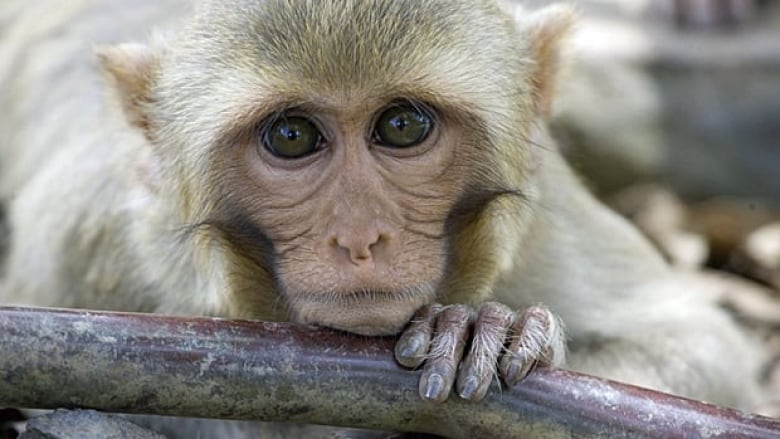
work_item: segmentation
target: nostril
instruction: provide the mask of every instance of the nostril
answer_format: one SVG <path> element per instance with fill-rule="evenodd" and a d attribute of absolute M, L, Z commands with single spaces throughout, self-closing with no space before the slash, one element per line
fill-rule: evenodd
<path fill-rule="evenodd" d="M 371 243 L 367 246 L 360 246 L 350 249 L 350 253 L 351 259 L 358 261 L 366 261 L 372 259 Z"/>
<path fill-rule="evenodd" d="M 373 260 L 377 245 L 386 239 L 379 234 L 373 233 L 361 233 L 357 231 L 351 231 L 351 233 L 342 233 L 330 238 L 329 244 L 350 260 L 353 264 L 362 265 Z"/>
<path fill-rule="evenodd" d="M 372 255 L 372 257 L 376 257 L 378 252 L 384 247 L 386 246 L 389 241 L 389 237 L 384 234 L 378 234 L 374 240 L 369 245 L 369 250 Z"/>

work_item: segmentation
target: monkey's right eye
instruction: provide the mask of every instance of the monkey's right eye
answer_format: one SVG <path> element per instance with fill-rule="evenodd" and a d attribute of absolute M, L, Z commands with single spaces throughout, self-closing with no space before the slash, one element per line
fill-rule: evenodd
<path fill-rule="evenodd" d="M 315 124 L 308 118 L 297 116 L 283 116 L 263 128 L 262 139 L 265 148 L 275 156 L 285 159 L 297 159 L 312 154 L 320 149 L 324 142 L 324 138 L 322 134 Z"/>

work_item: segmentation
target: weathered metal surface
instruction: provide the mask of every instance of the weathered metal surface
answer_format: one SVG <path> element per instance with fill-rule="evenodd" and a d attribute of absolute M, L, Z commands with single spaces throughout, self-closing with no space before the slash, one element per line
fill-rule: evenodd
<path fill-rule="evenodd" d="M 36 408 L 91 408 L 105 411 L 197 417 L 299 422 L 430 433 L 456 438 L 537 437 L 610 437 L 761 438 L 780 437 L 780 422 L 562 370 L 539 369 L 513 389 L 500 389 L 496 383 L 482 403 L 470 403 L 454 397 L 442 404 L 425 403 L 416 395 L 419 372 L 404 370 L 392 358 L 393 338 L 369 338 L 287 324 L 83 311 L 0 307 L 0 406 Z"/>

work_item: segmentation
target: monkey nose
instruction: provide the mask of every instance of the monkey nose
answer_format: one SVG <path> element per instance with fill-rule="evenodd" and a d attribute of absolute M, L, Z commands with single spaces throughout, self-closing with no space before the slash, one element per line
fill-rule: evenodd
<path fill-rule="evenodd" d="M 386 244 L 387 238 L 385 235 L 372 231 L 363 231 L 352 231 L 339 234 L 331 238 L 331 245 L 336 251 L 338 257 L 345 259 L 352 264 L 360 267 L 371 266 L 375 263 L 378 255 Z"/>

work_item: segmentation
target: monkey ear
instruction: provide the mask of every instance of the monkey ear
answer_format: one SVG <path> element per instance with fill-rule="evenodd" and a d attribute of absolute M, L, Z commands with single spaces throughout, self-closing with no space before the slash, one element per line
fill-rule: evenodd
<path fill-rule="evenodd" d="M 115 95 L 118 99 L 125 116 L 132 125 L 146 130 L 149 126 L 146 104 L 151 101 L 151 88 L 157 74 L 158 62 L 158 57 L 156 52 L 147 45 L 130 43 L 113 46 L 98 48 L 97 55 L 104 73 Z"/>
<path fill-rule="evenodd" d="M 515 16 L 519 23 L 523 35 L 529 38 L 531 54 L 534 63 L 531 69 L 531 79 L 535 97 L 535 107 L 537 114 L 547 117 L 550 113 L 558 75 L 561 69 L 561 55 L 563 43 L 573 28 L 576 14 L 572 6 L 564 4 L 556 4 L 530 14 L 524 13 L 519 9 L 515 10 Z"/>

